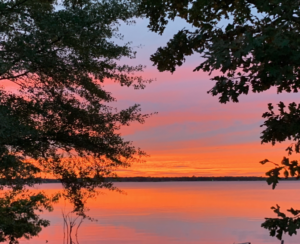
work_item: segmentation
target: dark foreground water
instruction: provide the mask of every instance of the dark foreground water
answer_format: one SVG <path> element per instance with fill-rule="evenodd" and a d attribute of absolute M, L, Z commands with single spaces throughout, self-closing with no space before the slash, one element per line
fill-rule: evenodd
<path fill-rule="evenodd" d="M 269 207 L 279 204 L 284 209 L 292 207 L 300 209 L 300 182 L 281 182 L 274 191 L 264 182 L 173 182 L 159 183 L 155 182 L 139 183 L 117 183 L 116 185 L 127 193 L 126 195 L 113 192 L 105 192 L 96 199 L 89 202 L 90 215 L 98 220 L 97 222 L 84 221 L 78 232 L 78 240 L 80 244 L 166 244 L 170 243 L 183 244 L 229 244 L 245 242 L 251 242 L 251 244 L 274 243 L 280 243 L 277 239 L 270 237 L 267 231 L 260 226 L 265 217 L 276 217 Z M 43 243 L 63 243 L 63 227 L 62 208 L 67 212 L 68 207 L 65 203 L 61 202 L 53 213 L 46 213 L 42 216 L 51 220 L 51 226 L 43 230 L 40 236 L 20 243 L 38 244 Z M 284 236 L 285 244 L 300 243 L 300 235 L 292 237 Z M 61 187 L 57 184 L 46 184 L 38 188 L 51 192 Z"/>

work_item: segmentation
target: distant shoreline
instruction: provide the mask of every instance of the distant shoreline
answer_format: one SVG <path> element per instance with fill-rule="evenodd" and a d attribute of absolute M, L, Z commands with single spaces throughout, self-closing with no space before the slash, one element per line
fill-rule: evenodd
<path fill-rule="evenodd" d="M 105 178 L 105 181 L 110 182 L 184 182 L 205 181 L 266 181 L 267 177 L 246 176 L 223 176 L 221 177 L 127 177 L 109 178 Z M 60 183 L 60 181 L 55 179 L 44 179 L 43 178 L 42 183 Z M 291 181 L 296 180 L 298 179 L 294 178 L 284 179 L 284 178 L 280 180 L 287 181 Z"/>

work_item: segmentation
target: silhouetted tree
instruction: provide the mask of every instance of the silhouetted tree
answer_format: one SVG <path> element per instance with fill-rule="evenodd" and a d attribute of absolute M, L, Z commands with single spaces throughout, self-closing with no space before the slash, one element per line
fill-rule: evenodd
<path fill-rule="evenodd" d="M 202 55 L 201 63 L 194 70 L 212 73 L 214 70 L 219 71 L 220 75 L 214 76 L 210 79 L 216 83 L 208 92 L 214 96 L 218 95 L 220 103 L 226 103 L 230 101 L 237 102 L 240 95 L 249 93 L 249 89 L 256 93 L 266 91 L 275 86 L 278 93 L 287 92 L 297 92 L 300 87 L 300 9 L 298 0 L 198 0 L 137 0 L 139 7 L 139 13 L 150 19 L 149 29 L 162 35 L 169 21 L 178 18 L 184 19 L 187 23 L 191 24 L 194 28 L 180 30 L 164 47 L 160 47 L 150 58 L 159 71 L 167 71 L 174 72 L 177 66 L 181 66 L 185 62 L 185 57 L 196 53 Z M 262 143 L 274 143 L 289 140 L 294 142 L 287 148 L 288 154 L 300 152 L 300 104 L 292 103 L 286 107 L 281 101 L 278 105 L 279 113 L 275 113 L 273 105 L 269 104 L 269 112 L 262 114 L 266 120 L 262 126 L 266 127 L 261 135 Z M 300 210 L 289 209 L 293 217 L 288 217 L 277 207 L 272 209 L 278 214 L 278 218 L 266 219 L 262 226 L 270 231 L 271 235 L 281 239 L 283 233 L 296 234 L 296 229 L 300 228 Z M 268 177 L 268 183 L 275 187 L 279 179 L 280 172 L 284 171 L 285 177 L 294 176 L 300 177 L 300 168 L 298 160 L 290 162 L 288 158 L 284 158 L 280 167 L 277 163 L 275 168 L 266 173 Z M 264 160 L 260 163 L 265 163 L 269 160 Z"/>
<path fill-rule="evenodd" d="M 103 89 L 102 83 L 108 80 L 118 83 L 122 86 L 133 86 L 137 89 L 144 88 L 147 81 L 133 74 L 143 69 L 142 65 L 134 66 L 121 64 L 120 58 L 135 58 L 135 53 L 129 44 L 117 44 L 113 41 L 123 38 L 118 32 L 118 27 L 121 22 L 132 24 L 131 18 L 135 13 L 134 5 L 120 0 L 64 0 L 60 1 L 48 0 L 0 0 L 0 81 L 7 86 L 0 88 L 0 185 L 2 192 L 0 202 L 0 242 L 18 243 L 19 238 L 30 238 L 38 234 L 50 222 L 39 218 L 37 211 L 52 210 L 52 203 L 62 196 L 69 199 L 74 205 L 74 212 L 85 217 L 85 200 L 96 193 L 96 188 L 103 187 L 115 190 L 111 182 L 103 181 L 106 176 L 114 176 L 114 170 L 119 167 L 127 167 L 132 162 L 140 159 L 144 152 L 136 148 L 132 144 L 121 137 L 119 129 L 133 121 L 143 123 L 147 116 L 140 113 L 139 105 L 134 105 L 118 112 L 108 104 L 116 99 Z M 34 193 L 27 191 L 26 187 L 39 183 L 46 174 L 58 178 L 66 190 L 62 193 L 51 197 L 42 192 Z M 13 89 L 8 90 L 7 84 L 15 84 Z"/>

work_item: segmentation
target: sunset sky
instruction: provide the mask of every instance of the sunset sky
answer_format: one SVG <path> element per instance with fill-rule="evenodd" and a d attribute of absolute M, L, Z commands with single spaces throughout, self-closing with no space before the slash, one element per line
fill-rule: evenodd
<path fill-rule="evenodd" d="M 134 65 L 142 64 L 147 66 L 141 75 L 146 79 L 155 79 L 152 83 L 147 85 L 144 90 L 135 90 L 131 87 L 122 87 L 116 83 L 109 82 L 104 84 L 104 89 L 111 92 L 118 101 L 110 105 L 121 109 L 136 104 L 140 104 L 143 113 L 158 113 L 147 119 L 145 124 L 132 123 L 129 127 L 123 128 L 121 132 L 125 139 L 133 142 L 134 146 L 139 147 L 149 155 L 145 163 L 134 164 L 129 168 L 119 170 L 118 175 L 123 176 L 256 176 L 263 176 L 267 170 L 272 168 L 271 163 L 263 166 L 258 162 L 266 158 L 276 163 L 287 155 L 285 149 L 289 143 L 287 142 L 273 146 L 269 144 L 260 145 L 260 134 L 263 129 L 259 126 L 263 123 L 262 114 L 267 111 L 267 104 L 271 102 L 277 104 L 280 100 L 286 103 L 299 101 L 299 93 L 277 94 L 275 89 L 259 94 L 252 94 L 240 96 L 240 103 L 234 103 L 220 104 L 217 97 L 206 93 L 215 83 L 210 80 L 208 73 L 201 72 L 193 72 L 194 68 L 200 64 L 201 58 L 198 54 L 187 58 L 185 63 L 172 74 L 168 72 L 159 72 L 149 59 L 159 46 L 164 46 L 177 31 L 183 28 L 190 28 L 185 22 L 178 20 L 169 24 L 162 36 L 147 30 L 148 19 L 137 19 L 136 24 L 131 26 L 121 25 L 119 30 L 124 36 L 123 42 L 132 42 L 131 46 L 137 51 L 137 59 L 121 60 L 122 63 Z"/>
<path fill-rule="evenodd" d="M 220 104 L 217 97 L 213 97 L 206 92 L 214 85 L 207 73 L 201 72 L 193 72 L 194 68 L 200 64 L 201 59 L 198 54 L 188 58 L 185 64 L 176 70 L 173 75 L 168 72 L 159 73 L 149 60 L 150 55 L 154 53 L 159 46 L 164 46 L 171 37 L 180 29 L 185 28 L 185 23 L 180 20 L 170 23 L 162 36 L 151 32 L 147 28 L 148 20 L 138 19 L 136 25 L 130 26 L 121 26 L 120 30 L 124 35 L 124 41 L 133 41 L 132 46 L 137 47 L 142 44 L 143 48 L 135 48 L 138 56 L 135 60 L 123 60 L 132 64 L 143 64 L 147 67 L 142 75 L 146 78 L 155 78 L 156 80 L 150 84 L 143 90 L 135 90 L 131 87 L 121 87 L 116 84 L 105 84 L 105 89 L 111 91 L 113 96 L 117 98 L 117 104 L 111 104 L 120 108 L 124 108 L 136 103 L 141 104 L 142 112 L 146 113 L 159 112 L 150 118 L 143 125 L 133 124 L 121 131 L 127 140 L 133 141 L 136 146 L 141 148 L 151 156 L 145 164 L 135 164 L 131 168 L 119 171 L 120 176 L 212 176 L 229 175 L 262 176 L 272 165 L 261 166 L 258 162 L 264 158 L 277 162 L 287 155 L 285 151 L 288 142 L 274 146 L 268 144 L 260 145 L 260 134 L 262 130 L 260 126 L 263 122 L 262 115 L 267 109 L 267 104 L 271 102 L 276 103 L 280 101 L 287 102 L 297 101 L 300 94 L 277 94 L 275 89 L 259 94 L 241 95 L 239 103 Z"/>

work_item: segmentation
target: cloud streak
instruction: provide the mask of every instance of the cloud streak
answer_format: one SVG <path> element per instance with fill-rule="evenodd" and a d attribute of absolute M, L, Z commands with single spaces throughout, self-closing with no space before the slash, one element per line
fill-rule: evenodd
<path fill-rule="evenodd" d="M 271 102 L 275 104 L 281 101 L 290 102 L 299 100 L 299 94 L 277 94 L 274 88 L 262 94 L 255 94 L 250 92 L 248 96 L 242 95 L 239 103 L 220 104 L 217 97 L 212 96 L 206 92 L 214 85 L 207 73 L 191 71 L 201 62 L 201 58 L 196 55 L 189 58 L 183 66 L 178 68 L 174 74 L 158 72 L 149 60 L 149 56 L 156 51 L 157 47 L 164 45 L 177 29 L 176 22 L 170 25 L 167 32 L 162 37 L 147 31 L 147 23 L 143 20 L 138 22 L 135 27 L 127 27 L 122 31 L 128 39 L 135 32 L 139 33 L 139 37 L 135 40 L 133 44 L 144 44 L 143 48 L 138 50 L 137 59 L 131 62 L 146 64 L 148 67 L 142 75 L 146 78 L 157 78 L 154 82 L 150 84 L 143 90 L 137 90 L 121 87 L 113 83 L 105 84 L 105 89 L 109 89 L 118 101 L 115 105 L 119 108 L 124 108 L 136 103 L 140 104 L 144 113 L 158 112 L 158 114 L 151 117 L 143 125 L 135 123 L 127 127 L 122 128 L 121 133 L 127 140 L 133 141 L 134 145 L 143 148 L 150 156 L 145 164 L 137 164 L 130 168 L 119 172 L 121 176 L 154 176 L 231 175 L 263 175 L 271 166 L 262 166 L 257 162 L 265 158 L 278 162 L 283 156 L 287 156 L 285 148 L 288 143 L 274 146 L 260 144 L 260 136 L 263 129 L 259 126 L 263 123 L 262 115 L 267 109 L 267 104 Z M 182 28 L 184 23 L 179 22 Z"/>

